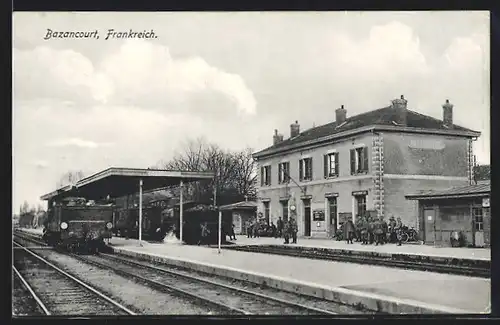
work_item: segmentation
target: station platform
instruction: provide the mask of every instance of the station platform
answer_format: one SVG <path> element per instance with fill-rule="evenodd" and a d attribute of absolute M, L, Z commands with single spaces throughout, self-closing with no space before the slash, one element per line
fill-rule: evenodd
<path fill-rule="evenodd" d="M 184 267 L 212 274 L 247 280 L 256 283 L 262 283 L 285 290 L 301 293 L 352 305 L 362 305 L 372 310 L 397 314 L 426 313 L 435 313 L 474 314 L 487 312 L 490 304 L 491 290 L 491 280 L 487 279 L 381 267 L 377 266 L 307 259 L 285 256 L 233 251 L 222 248 L 220 253 L 212 247 L 181 245 L 175 238 L 167 237 L 163 243 L 142 242 L 142 247 L 135 239 L 112 238 L 109 243 L 117 253 Z M 458 257 L 489 258 L 486 253 L 470 252 L 461 252 L 466 248 L 437 248 L 424 246 L 404 245 L 365 246 L 334 241 L 299 239 L 299 244 L 308 247 L 333 247 L 347 249 L 381 250 L 413 253 L 417 254 L 426 249 L 425 254 L 453 254 Z M 240 245 L 259 244 L 282 244 L 282 239 L 266 238 L 255 238 L 249 239 L 244 236 L 237 236 L 236 243 Z M 35 234 L 42 234 L 42 229 L 23 229 L 23 231 Z"/>
<path fill-rule="evenodd" d="M 181 245 L 174 239 L 167 239 L 165 243 L 157 243 L 143 242 L 141 247 L 136 239 L 111 238 L 111 243 L 116 253 L 143 258 L 196 269 L 205 272 L 248 280 L 258 283 L 265 280 L 268 285 L 306 294 L 313 294 L 325 299 L 329 294 L 333 300 L 344 303 L 367 305 L 384 312 L 399 313 L 419 313 L 423 312 L 450 313 L 484 313 L 490 303 L 490 279 L 485 279 L 418 271 L 405 270 L 366 265 L 306 259 L 283 256 L 233 251 L 222 248 L 219 254 L 217 249 L 208 247 Z"/>
<path fill-rule="evenodd" d="M 491 261 L 491 250 L 488 248 L 464 248 L 442 247 L 437 247 L 429 245 L 411 244 L 405 244 L 398 246 L 395 244 L 386 244 L 377 246 L 373 245 L 361 245 L 361 243 L 355 242 L 352 244 L 348 244 L 344 241 L 338 241 L 329 239 L 303 238 L 299 238 L 297 244 L 292 244 L 288 246 L 311 248 L 348 250 L 355 251 L 363 251 L 376 253 L 393 254 L 418 255 L 422 256 L 435 257 L 464 259 L 481 260 Z M 242 235 L 236 236 L 237 240 L 231 242 L 237 245 L 283 245 L 283 239 L 266 237 L 254 238 L 250 238 Z"/>

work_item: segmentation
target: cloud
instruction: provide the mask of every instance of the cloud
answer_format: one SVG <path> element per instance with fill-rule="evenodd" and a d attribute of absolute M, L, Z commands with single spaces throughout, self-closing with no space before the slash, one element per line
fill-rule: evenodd
<path fill-rule="evenodd" d="M 406 76 L 415 74 L 420 75 L 429 73 L 429 67 L 427 61 L 420 48 L 420 41 L 409 26 L 399 22 L 391 22 L 386 24 L 373 26 L 370 30 L 367 38 L 360 41 L 352 38 L 348 34 L 340 32 L 333 35 L 330 44 L 331 62 L 345 75 L 350 74 L 351 78 L 372 79 L 401 78 Z"/>
<path fill-rule="evenodd" d="M 14 97 L 25 99 L 53 98 L 93 104 L 103 104 L 148 107 L 182 111 L 184 106 L 189 106 L 189 101 L 194 95 L 201 94 L 216 96 L 222 95 L 229 104 L 227 108 L 245 114 L 255 114 L 257 102 L 253 94 L 239 75 L 226 72 L 210 65 L 204 60 L 197 56 L 176 59 L 171 56 L 167 47 L 142 40 L 127 40 L 117 49 L 95 65 L 85 56 L 73 50 L 58 50 L 43 46 L 30 50 L 14 50 Z M 199 113 L 210 113 L 210 107 L 197 107 Z"/>
<path fill-rule="evenodd" d="M 47 146 L 56 147 L 66 147 L 71 146 L 83 148 L 92 148 L 90 149 L 101 147 L 105 147 L 113 145 L 112 143 L 99 143 L 91 141 L 84 140 L 77 138 L 71 138 L 69 139 L 62 139 L 53 141 L 47 144 Z"/>

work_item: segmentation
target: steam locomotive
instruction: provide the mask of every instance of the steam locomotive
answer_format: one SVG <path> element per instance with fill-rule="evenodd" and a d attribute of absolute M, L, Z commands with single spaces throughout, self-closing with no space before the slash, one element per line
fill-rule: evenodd
<path fill-rule="evenodd" d="M 111 238 L 113 225 L 112 221 L 113 213 L 113 209 L 112 205 L 100 204 L 92 204 L 81 198 L 69 198 L 49 206 L 47 219 L 44 223 L 43 238 L 49 245 L 56 247 L 62 247 L 70 251 L 77 251 L 83 250 L 93 252 L 97 252 L 105 246 L 104 239 Z"/>

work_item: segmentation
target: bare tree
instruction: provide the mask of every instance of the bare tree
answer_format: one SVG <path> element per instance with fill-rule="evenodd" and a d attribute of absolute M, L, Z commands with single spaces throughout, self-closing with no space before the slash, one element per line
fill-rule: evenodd
<path fill-rule="evenodd" d="M 214 143 L 208 143 L 203 137 L 198 139 L 189 141 L 184 147 L 184 151 L 176 154 L 171 160 L 163 164 L 163 168 L 174 170 L 197 171 L 212 171 L 215 175 L 213 180 L 187 184 L 185 188 L 185 196 L 187 200 L 210 201 L 213 197 L 214 188 L 216 191 L 217 205 L 231 203 L 242 200 L 246 198 L 253 199 L 256 193 L 255 187 L 256 171 L 256 165 L 252 157 L 250 148 L 242 151 L 233 152 L 224 150 Z"/>
<path fill-rule="evenodd" d="M 60 179 L 57 183 L 57 188 L 59 188 L 63 187 L 67 185 L 74 184 L 85 177 L 85 174 L 80 170 L 76 171 L 69 171 L 63 174 Z"/>

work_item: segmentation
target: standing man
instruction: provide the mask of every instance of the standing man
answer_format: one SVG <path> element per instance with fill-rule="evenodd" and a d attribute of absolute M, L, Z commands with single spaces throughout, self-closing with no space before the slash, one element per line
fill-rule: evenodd
<path fill-rule="evenodd" d="M 369 241 L 368 227 L 369 227 L 367 218 L 365 216 L 362 221 L 361 228 L 361 233 L 362 245 L 367 245 Z"/>
<path fill-rule="evenodd" d="M 382 234 L 382 239 L 381 237 L 382 244 L 385 244 L 387 240 L 388 229 L 388 225 L 386 221 L 383 218 L 383 216 L 380 216 L 380 219 L 383 233 Z"/>
<path fill-rule="evenodd" d="M 296 221 L 293 217 L 291 220 L 290 226 L 290 230 L 292 238 L 292 243 L 295 244 L 297 243 L 297 238 L 298 226 Z"/>
<path fill-rule="evenodd" d="M 391 216 L 389 220 L 389 224 L 388 226 L 390 235 L 389 240 L 390 243 L 394 243 L 397 241 L 395 229 L 396 227 L 396 221 L 394 217 L 395 216 Z"/>
<path fill-rule="evenodd" d="M 400 217 L 397 217 L 395 229 L 396 233 L 397 242 L 397 246 L 401 246 L 401 236 L 402 226 L 403 228 L 402 222 Z"/>
<path fill-rule="evenodd" d="M 290 227 L 288 219 L 284 221 L 283 231 L 283 235 L 285 240 L 284 244 L 289 244 Z"/>
<path fill-rule="evenodd" d="M 251 222 L 252 221 L 248 220 L 245 222 L 246 226 L 247 238 L 251 238 L 252 234 L 252 229 Z"/>
<path fill-rule="evenodd" d="M 280 216 L 277 222 L 277 229 L 278 237 L 281 238 L 283 234 L 283 228 L 284 226 L 283 221 L 281 217 L 282 216 Z"/>
<path fill-rule="evenodd" d="M 353 239 L 355 232 L 355 227 L 351 219 L 349 219 L 344 225 L 345 237 L 347 244 L 351 244 L 353 243 Z"/>
<path fill-rule="evenodd" d="M 235 233 L 235 227 L 234 222 L 231 226 L 230 236 L 230 240 L 236 240 Z"/>
<path fill-rule="evenodd" d="M 375 236 L 375 245 L 377 246 L 382 243 L 383 229 L 382 227 L 381 216 L 380 219 L 376 220 L 375 221 L 373 224 L 373 232 Z"/>

